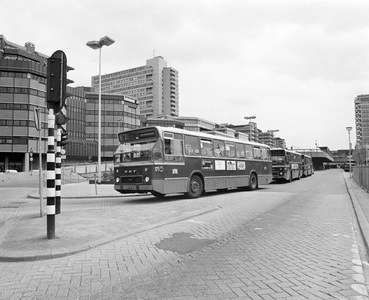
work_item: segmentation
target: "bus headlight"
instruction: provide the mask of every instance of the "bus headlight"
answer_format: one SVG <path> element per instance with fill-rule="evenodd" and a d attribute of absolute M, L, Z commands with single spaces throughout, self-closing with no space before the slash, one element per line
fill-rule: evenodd
<path fill-rule="evenodd" d="M 144 179 L 145 183 L 147 183 L 151 180 L 150 179 L 147 175 Z"/>
<path fill-rule="evenodd" d="M 119 177 L 116 177 L 115 181 L 117 182 L 115 183 L 119 183 L 120 181 Z"/>

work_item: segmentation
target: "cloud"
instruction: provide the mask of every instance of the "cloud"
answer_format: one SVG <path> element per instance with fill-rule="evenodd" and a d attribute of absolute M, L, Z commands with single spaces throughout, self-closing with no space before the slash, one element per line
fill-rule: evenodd
<path fill-rule="evenodd" d="M 280 129 L 278 136 L 286 139 L 287 144 L 310 148 L 315 146 L 315 141 L 332 149 L 347 147 L 345 126 L 355 126 L 353 100 L 357 95 L 368 93 L 369 63 L 369 22 L 366 15 L 369 8 L 369 2 L 362 0 L 345 1 L 315 0 L 157 0 L 110 0 L 105 3 L 95 0 L 64 1 L 58 0 L 14 0 L 11 5 L 3 6 L 2 33 L 8 40 L 22 45 L 29 41 L 36 43 L 36 50 L 48 55 L 61 48 L 67 55 L 69 64 L 76 69 L 70 75 L 77 85 L 89 85 L 91 76 L 98 74 L 98 51 L 93 51 L 85 45 L 87 41 L 99 39 L 107 34 L 116 41 L 114 45 L 102 49 L 102 73 L 110 73 L 142 65 L 154 55 L 162 55 L 170 65 L 179 71 L 180 101 L 180 114 L 195 116 L 219 123 L 242 123 L 244 115 L 256 115 L 259 128 L 263 130 Z"/>

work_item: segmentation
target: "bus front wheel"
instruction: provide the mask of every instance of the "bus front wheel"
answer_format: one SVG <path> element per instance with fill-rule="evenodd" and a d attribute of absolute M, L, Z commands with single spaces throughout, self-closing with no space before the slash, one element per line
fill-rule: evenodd
<path fill-rule="evenodd" d="M 189 198 L 196 198 L 200 197 L 203 193 L 204 192 L 204 188 L 203 183 L 200 177 L 196 175 L 193 175 L 190 180 L 189 184 L 188 191 L 185 195 Z"/>
<path fill-rule="evenodd" d="M 253 172 L 250 176 L 249 182 L 249 186 L 248 189 L 252 191 L 257 189 L 258 187 L 258 183 L 257 176 Z"/>

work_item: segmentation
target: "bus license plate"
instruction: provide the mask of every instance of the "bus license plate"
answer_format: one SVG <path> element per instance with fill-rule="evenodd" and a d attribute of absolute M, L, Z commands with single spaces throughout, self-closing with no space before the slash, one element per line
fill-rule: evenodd
<path fill-rule="evenodd" d="M 126 190 L 137 190 L 138 188 L 138 186 L 132 185 L 123 185 L 123 189 Z"/>

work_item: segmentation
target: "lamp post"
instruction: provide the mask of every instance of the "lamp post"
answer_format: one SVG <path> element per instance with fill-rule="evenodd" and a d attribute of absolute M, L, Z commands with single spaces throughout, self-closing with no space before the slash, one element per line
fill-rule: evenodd
<path fill-rule="evenodd" d="M 268 130 L 267 132 L 271 133 L 272 135 L 272 139 L 273 147 L 276 147 L 274 136 L 275 131 L 276 132 L 279 132 L 278 128 L 277 130 Z"/>
<path fill-rule="evenodd" d="M 98 183 L 101 183 L 101 166 L 100 168 L 101 162 L 101 50 L 103 46 L 108 46 L 112 45 L 115 41 L 107 36 L 106 36 L 97 41 L 88 41 L 86 45 L 94 50 L 100 49 L 99 50 L 99 89 L 98 110 Z"/>
<path fill-rule="evenodd" d="M 249 134 L 249 139 L 251 142 L 251 120 L 256 118 L 256 116 L 246 116 L 243 118 L 249 120 L 249 129 L 250 127 Z"/>
<path fill-rule="evenodd" d="M 347 132 L 348 130 L 349 142 L 349 157 L 348 155 L 349 161 L 349 176 L 351 179 L 352 175 L 352 169 L 351 160 L 352 159 L 351 155 L 352 157 L 351 152 L 351 145 L 350 136 L 350 132 L 352 129 L 352 127 L 346 127 Z"/>

